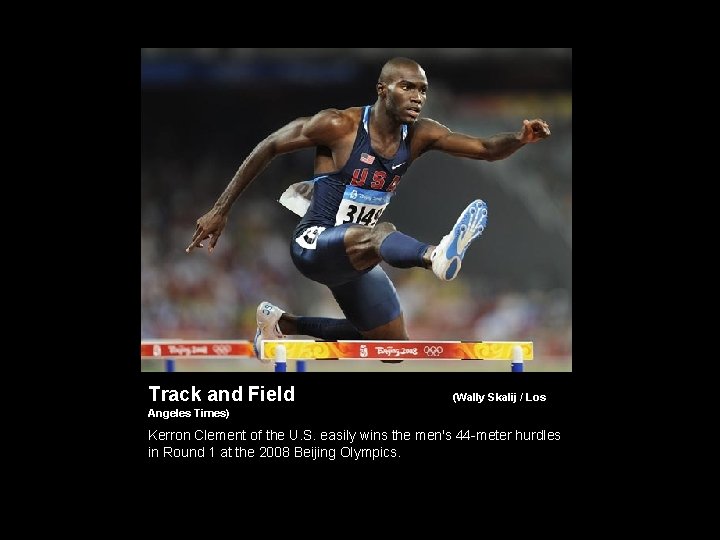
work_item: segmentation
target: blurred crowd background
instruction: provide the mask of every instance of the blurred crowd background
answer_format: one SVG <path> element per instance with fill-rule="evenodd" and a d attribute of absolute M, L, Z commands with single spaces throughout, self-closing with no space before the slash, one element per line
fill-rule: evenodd
<path fill-rule="evenodd" d="M 260 140 L 294 118 L 332 107 L 339 109 L 375 103 L 377 76 L 386 59 L 407 55 L 422 64 L 429 80 L 428 101 L 422 113 L 456 131 L 482 136 L 520 129 L 523 118 L 542 118 L 551 124 L 551 138 L 525 147 L 506 160 L 487 162 L 456 158 L 436 152 L 427 153 L 408 170 L 383 218 L 405 233 L 434 245 L 451 229 L 460 211 L 475 197 L 489 204 L 488 228 L 468 252 L 457 280 L 445 283 L 423 269 L 401 270 L 382 264 L 398 289 L 411 339 L 533 340 L 536 360 L 527 364 L 527 371 L 572 371 L 572 50 L 564 48 L 528 49 L 429 49 L 425 48 L 371 49 L 165 49 L 141 49 L 141 338 L 216 339 L 253 339 L 256 307 L 264 299 L 298 315 L 343 317 L 328 289 L 301 276 L 289 256 L 290 235 L 299 218 L 276 202 L 288 185 L 312 177 L 313 149 L 277 157 L 235 203 L 226 228 L 212 256 L 205 249 L 185 254 L 198 218 L 210 209 L 246 156 Z M 505 370 L 494 362 L 463 362 L 435 364 L 408 362 L 396 365 L 362 362 L 314 362 L 310 370 L 370 369 Z M 265 370 L 256 359 L 231 363 L 196 361 L 178 369 Z M 144 361 L 142 370 L 162 369 L 152 361 Z"/>

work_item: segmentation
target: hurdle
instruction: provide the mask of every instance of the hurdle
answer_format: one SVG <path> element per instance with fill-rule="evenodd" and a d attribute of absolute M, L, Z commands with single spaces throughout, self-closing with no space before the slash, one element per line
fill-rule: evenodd
<path fill-rule="evenodd" d="M 284 339 L 263 341 L 261 347 L 261 359 L 273 362 L 275 372 L 287 372 L 287 360 L 295 360 L 296 372 L 306 372 L 306 360 L 352 360 L 367 361 L 390 360 L 435 361 L 439 360 L 458 361 L 511 361 L 511 372 L 524 372 L 524 361 L 534 360 L 533 341 L 418 341 L 346 340 L 333 341 Z M 164 359 L 166 372 L 175 372 L 175 359 L 214 359 L 255 358 L 252 342 L 243 340 L 142 340 L 141 345 L 141 360 Z"/>
<path fill-rule="evenodd" d="M 245 340 L 176 340 L 161 339 L 157 340 L 141 340 L 141 360 L 164 359 L 164 371 L 169 372 L 175 371 L 176 366 L 175 359 L 228 359 L 255 358 L 252 342 Z"/>
<path fill-rule="evenodd" d="M 263 340 L 261 347 L 261 359 L 275 361 L 276 371 L 286 371 L 287 360 L 305 361 L 310 360 L 417 360 L 421 361 L 434 360 L 482 360 L 511 361 L 511 372 L 524 372 L 524 361 L 534 360 L 533 342 L 504 341 L 482 342 L 456 341 L 423 341 L 345 340 L 333 341 L 284 339 L 284 340 Z"/>

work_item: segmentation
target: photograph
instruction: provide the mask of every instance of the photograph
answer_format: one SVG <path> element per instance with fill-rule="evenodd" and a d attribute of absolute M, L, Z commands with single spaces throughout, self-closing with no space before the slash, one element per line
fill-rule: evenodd
<path fill-rule="evenodd" d="M 141 372 L 509 372 L 572 372 L 572 48 L 142 48 L 140 58 L 141 108 Z"/>

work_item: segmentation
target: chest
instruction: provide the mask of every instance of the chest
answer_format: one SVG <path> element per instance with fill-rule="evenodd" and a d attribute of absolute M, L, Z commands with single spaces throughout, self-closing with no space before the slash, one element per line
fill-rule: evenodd
<path fill-rule="evenodd" d="M 391 161 L 396 154 L 400 146 L 401 142 L 396 136 L 390 139 L 384 139 L 370 135 L 368 138 L 370 144 L 370 148 L 375 155 L 385 161 Z"/>

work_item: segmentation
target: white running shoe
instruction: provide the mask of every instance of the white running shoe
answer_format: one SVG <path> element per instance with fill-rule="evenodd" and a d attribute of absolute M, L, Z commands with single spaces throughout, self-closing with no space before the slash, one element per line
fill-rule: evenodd
<path fill-rule="evenodd" d="M 472 202 L 461 214 L 451 232 L 443 237 L 431 256 L 433 273 L 440 279 L 446 281 L 454 280 L 458 273 L 465 253 L 472 241 L 481 235 L 487 224 L 487 206 L 485 202 L 479 199 Z"/>
<path fill-rule="evenodd" d="M 282 339 L 285 337 L 280 330 L 279 323 L 280 318 L 284 311 L 265 300 L 259 304 L 256 312 L 257 328 L 256 334 L 253 343 L 253 347 L 256 357 L 264 363 L 270 363 L 271 359 L 261 359 L 261 345 L 263 340 L 269 340 Z"/>

